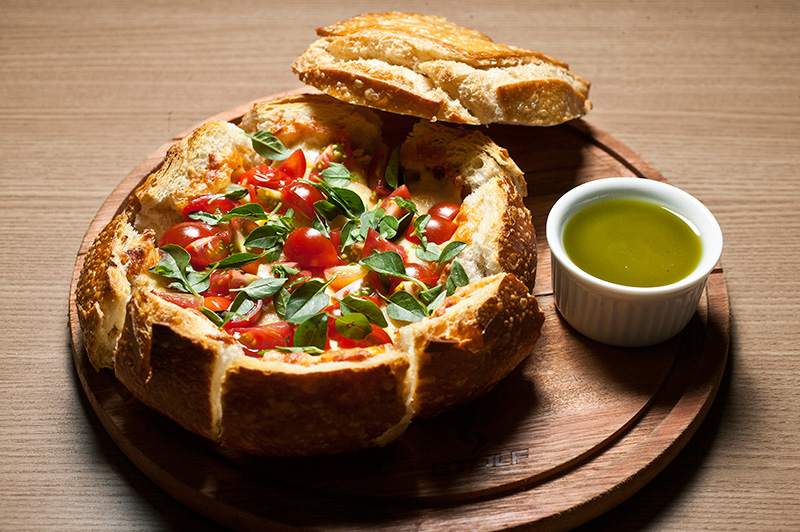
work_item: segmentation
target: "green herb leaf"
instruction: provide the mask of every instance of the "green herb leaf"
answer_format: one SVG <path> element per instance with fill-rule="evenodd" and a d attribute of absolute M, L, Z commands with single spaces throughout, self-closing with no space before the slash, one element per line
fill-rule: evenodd
<path fill-rule="evenodd" d="M 199 307 L 199 311 L 209 319 L 217 328 L 221 328 L 224 325 L 225 321 L 220 315 L 213 311 L 203 306 Z"/>
<path fill-rule="evenodd" d="M 421 301 L 427 305 L 429 305 L 436 300 L 439 295 L 444 291 L 444 285 L 440 284 L 428 290 L 423 291 L 419 292 L 418 296 Z"/>
<path fill-rule="evenodd" d="M 323 170 L 320 175 L 327 184 L 333 187 L 345 187 L 349 185 L 351 181 L 355 180 L 356 176 L 352 174 L 344 164 L 334 162 L 330 162 L 329 167 Z"/>
<path fill-rule="evenodd" d="M 291 294 L 285 287 L 281 287 L 274 297 L 273 300 L 273 304 L 277 314 L 281 319 L 285 319 L 286 305 L 288 301 L 291 296 Z"/>
<path fill-rule="evenodd" d="M 387 185 L 393 189 L 397 188 L 399 181 L 399 146 L 394 148 L 388 161 L 385 173 L 385 180 Z"/>
<path fill-rule="evenodd" d="M 286 235 L 286 231 L 275 224 L 265 224 L 254 229 L 247 237 L 244 242 L 244 246 L 250 248 L 270 249 L 282 243 Z"/>
<path fill-rule="evenodd" d="M 311 346 L 288 347 L 286 346 L 279 346 L 274 349 L 283 352 L 304 352 L 310 355 L 318 355 L 323 354 L 326 350 Z M 262 354 L 268 350 L 265 350 L 259 353 Z"/>
<path fill-rule="evenodd" d="M 260 155 L 266 159 L 271 160 L 284 160 L 288 158 L 291 153 L 275 135 L 268 131 L 259 131 L 252 135 L 246 134 L 252 140 L 253 149 Z"/>
<path fill-rule="evenodd" d="M 293 339 L 293 343 L 295 347 L 308 346 L 320 349 L 324 349 L 327 341 L 328 317 L 327 313 L 320 313 L 312 316 L 300 323 L 295 332 Z"/>
<path fill-rule="evenodd" d="M 322 218 L 317 214 L 312 222 L 312 228 L 317 230 L 321 232 L 328 238 L 330 238 L 330 233 L 331 229 L 326 220 Z"/>
<path fill-rule="evenodd" d="M 360 232 L 358 224 L 354 220 L 350 220 L 342 226 L 340 236 L 343 249 L 359 241 L 360 236 Z"/>
<path fill-rule="evenodd" d="M 360 313 L 351 313 L 342 316 L 334 318 L 334 324 L 338 332 L 345 337 L 354 340 L 362 340 L 373 331 L 370 322 L 366 316 Z"/>
<path fill-rule="evenodd" d="M 370 300 L 347 295 L 346 297 L 339 301 L 342 314 L 346 316 L 353 313 L 358 313 L 364 315 L 370 322 L 382 327 L 387 327 L 388 325 L 384 315 L 379 306 Z"/>
<path fill-rule="evenodd" d="M 274 296 L 283 286 L 287 280 L 286 278 L 263 278 L 255 281 L 244 287 L 232 289 L 232 291 L 239 292 L 244 292 L 249 298 L 262 300 Z"/>
<path fill-rule="evenodd" d="M 416 217 L 413 222 L 414 230 L 411 234 L 417 236 L 421 240 L 423 245 L 427 245 L 427 238 L 425 232 L 425 228 L 432 217 L 428 214 L 420 216 Z"/>
<path fill-rule="evenodd" d="M 204 212 L 202 211 L 195 211 L 188 214 L 188 217 L 191 219 L 203 222 L 213 226 L 218 225 L 222 219 L 222 215 Z"/>
<path fill-rule="evenodd" d="M 225 198 L 233 200 L 239 200 L 245 197 L 249 192 L 247 188 L 239 185 L 231 184 L 226 189 L 224 196 Z"/>
<path fill-rule="evenodd" d="M 447 292 L 444 290 L 439 290 L 435 298 L 431 302 L 427 303 L 426 309 L 429 315 L 444 301 L 447 296 Z M 443 287 L 443 284 L 438 286 Z"/>
<path fill-rule="evenodd" d="M 386 251 L 384 252 L 376 252 L 368 256 L 361 259 L 359 263 L 373 271 L 392 276 L 405 277 L 405 266 L 402 257 L 395 251 Z"/>
<path fill-rule="evenodd" d="M 325 283 L 315 279 L 313 279 L 305 282 L 294 291 L 286 302 L 285 313 L 285 320 L 290 323 L 299 324 L 320 312 L 330 303 L 330 296 L 324 291 L 333 279 Z"/>
<path fill-rule="evenodd" d="M 408 292 L 401 290 L 393 294 L 388 298 L 387 313 L 389 317 L 395 320 L 410 322 L 417 322 L 427 317 L 427 310 L 413 295 Z"/>
<path fill-rule="evenodd" d="M 161 247 L 161 255 L 158 264 L 149 271 L 177 281 L 174 286 L 182 291 L 189 292 L 195 295 L 208 289 L 210 272 L 206 273 L 200 273 L 195 271 L 190 265 L 191 258 L 188 252 L 183 248 L 177 245 L 170 244 Z"/>
<path fill-rule="evenodd" d="M 453 241 L 448 243 L 442 251 L 440 256 L 438 259 L 439 264 L 444 263 L 454 258 L 465 248 L 467 244 L 463 242 L 459 241 Z"/>
<path fill-rule="evenodd" d="M 447 292 L 447 295 L 452 295 L 458 287 L 469 285 L 469 277 L 461 264 L 456 260 L 454 260 L 451 265 L 451 271 L 445 284 Z"/>
<path fill-rule="evenodd" d="M 210 265 L 211 268 L 216 269 L 235 269 L 240 268 L 257 260 L 263 257 L 265 254 L 241 253 L 235 253 L 217 262 Z"/>
<path fill-rule="evenodd" d="M 414 202 L 408 199 L 399 196 L 395 196 L 392 200 L 400 207 L 412 213 L 417 214 L 419 213 L 417 206 Z"/>
<path fill-rule="evenodd" d="M 341 210 L 337 206 L 330 202 L 326 200 L 318 200 L 313 204 L 315 211 L 321 215 L 326 219 L 330 221 L 334 219 L 339 215 L 343 214 Z"/>
<path fill-rule="evenodd" d="M 301 270 L 289 267 L 285 265 L 281 264 L 274 264 L 271 268 L 272 274 L 279 278 L 288 278 L 301 272 Z"/>
<path fill-rule="evenodd" d="M 391 240 L 396 236 L 399 226 L 399 220 L 393 216 L 388 215 L 381 218 L 377 229 L 381 237 Z"/>
<path fill-rule="evenodd" d="M 432 242 L 428 242 L 424 245 L 416 246 L 415 251 L 416 256 L 421 260 L 430 262 L 434 262 L 439 260 L 442 252 L 438 245 Z"/>

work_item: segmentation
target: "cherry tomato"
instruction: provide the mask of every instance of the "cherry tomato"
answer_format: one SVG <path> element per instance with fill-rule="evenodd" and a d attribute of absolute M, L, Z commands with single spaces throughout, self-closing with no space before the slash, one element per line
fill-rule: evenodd
<path fill-rule="evenodd" d="M 198 309 L 200 305 L 200 298 L 190 294 L 177 294 L 159 291 L 153 291 L 152 293 L 165 300 L 182 308 L 189 309 Z"/>
<path fill-rule="evenodd" d="M 233 270 L 214 270 L 209 277 L 209 289 L 201 295 L 206 295 L 227 296 L 230 292 L 230 288 L 231 274 Z"/>
<path fill-rule="evenodd" d="M 326 268 L 338 265 L 340 261 L 336 249 L 329 239 L 321 231 L 308 227 L 301 227 L 291 232 L 286 240 L 283 250 L 288 259 L 298 263 L 304 268 Z"/>
<path fill-rule="evenodd" d="M 238 316 L 234 316 L 223 325 L 223 329 L 227 330 L 231 329 L 254 326 L 258 321 L 261 315 L 263 307 L 263 303 L 262 300 L 255 300 L 254 305 L 248 312 L 240 317 Z"/>
<path fill-rule="evenodd" d="M 453 222 L 447 219 L 437 215 L 431 215 L 429 220 L 423 231 L 428 241 L 438 244 L 445 242 L 450 239 L 457 229 L 457 225 Z M 417 236 L 412 234 L 415 229 L 413 224 L 407 228 L 405 236 L 409 241 L 416 244 L 420 244 L 421 240 Z"/>
<path fill-rule="evenodd" d="M 306 170 L 306 160 L 302 149 L 297 149 L 285 160 L 278 166 L 277 170 L 284 173 L 286 175 L 292 180 L 304 177 Z"/>
<path fill-rule="evenodd" d="M 277 347 L 291 347 L 293 343 L 294 326 L 284 321 L 280 321 L 256 327 L 236 328 L 228 330 L 244 349 L 245 353 L 250 356 L 258 356 L 258 352 L 269 349 L 274 349 Z"/>
<path fill-rule="evenodd" d="M 396 205 L 396 203 L 390 201 L 396 197 L 401 197 L 405 199 L 411 199 L 410 192 L 405 184 L 399 187 L 390 193 L 390 194 L 381 204 L 380 208 L 387 210 L 387 215 L 390 205 Z M 403 209 L 404 212 L 408 212 L 406 211 Z"/>
<path fill-rule="evenodd" d="M 407 275 L 422 282 L 431 287 L 437 284 L 439 280 L 439 275 L 434 270 L 427 266 L 419 263 L 409 263 L 405 265 L 405 271 Z"/>
<path fill-rule="evenodd" d="M 320 172 L 329 167 L 331 162 L 343 164 L 348 167 L 351 156 L 351 147 L 349 141 L 343 140 L 328 145 L 322 150 L 312 168 L 312 172 Z"/>
<path fill-rule="evenodd" d="M 228 212 L 237 206 L 236 202 L 223 196 L 209 194 L 195 198 L 189 202 L 183 210 L 184 217 L 188 220 L 192 219 L 188 217 L 190 213 L 199 211 L 209 213 L 223 214 Z"/>
<path fill-rule="evenodd" d="M 336 228 L 331 230 L 329 234 L 329 238 L 336 249 L 338 254 L 342 252 L 341 228 Z"/>
<path fill-rule="evenodd" d="M 395 251 L 402 257 L 404 262 L 407 260 L 407 255 L 406 251 L 403 247 L 393 243 L 382 237 L 379 234 L 376 230 L 369 228 L 362 253 L 362 258 L 370 256 L 372 253 L 376 252 Z"/>
<path fill-rule="evenodd" d="M 343 288 L 367 276 L 369 271 L 358 265 L 341 265 L 327 268 L 323 271 L 326 281 L 334 279 L 330 285 L 331 289 L 337 292 Z"/>
<path fill-rule="evenodd" d="M 391 339 L 387 332 L 383 329 L 374 324 L 371 324 L 372 331 L 365 338 L 358 340 L 347 338 L 341 335 L 335 327 L 335 320 L 329 320 L 329 336 L 333 339 L 337 339 L 338 347 L 343 349 L 352 348 L 361 348 L 384 344 L 388 343 L 392 343 Z"/>
<path fill-rule="evenodd" d="M 460 210 L 460 206 L 458 204 L 450 202 L 439 202 L 431 207 L 427 212 L 432 216 L 438 216 L 453 221 Z"/>
<path fill-rule="evenodd" d="M 169 244 L 174 244 L 183 247 L 195 240 L 204 237 L 213 236 L 216 232 L 213 227 L 203 222 L 195 221 L 185 221 L 171 226 L 162 236 L 158 246 L 163 246 Z"/>
<path fill-rule="evenodd" d="M 392 189 L 386 182 L 385 175 L 389 156 L 389 152 L 388 148 L 385 144 L 381 144 L 371 160 L 367 175 L 367 183 L 370 189 L 380 196 L 388 196 L 392 193 Z"/>
<path fill-rule="evenodd" d="M 247 249 L 244 244 L 250 233 L 258 227 L 258 224 L 254 221 L 247 218 L 239 217 L 235 217 L 230 220 L 229 227 L 229 231 L 231 239 L 232 250 L 238 252 L 248 252 L 259 253 L 264 250 L 255 248 Z"/>
<path fill-rule="evenodd" d="M 216 234 L 211 236 L 198 239 L 188 244 L 185 248 L 189 253 L 191 258 L 190 262 L 193 268 L 198 271 L 204 269 L 213 263 L 221 260 L 228 256 L 228 243 L 222 234 Z"/>
<path fill-rule="evenodd" d="M 293 178 L 277 168 L 267 165 L 263 165 L 252 168 L 239 177 L 238 184 L 245 187 L 250 187 L 255 186 L 269 188 L 275 190 L 279 190 L 293 180 Z"/>
<path fill-rule="evenodd" d="M 285 201 L 291 208 L 303 215 L 310 220 L 315 219 L 315 212 L 314 203 L 325 199 L 322 193 L 315 187 L 307 183 L 295 181 L 290 183 L 280 191 Z"/>
<path fill-rule="evenodd" d="M 226 310 L 229 308 L 232 301 L 231 299 L 221 296 L 205 296 L 203 298 L 202 305 L 207 308 L 211 310 L 216 312 Z"/>

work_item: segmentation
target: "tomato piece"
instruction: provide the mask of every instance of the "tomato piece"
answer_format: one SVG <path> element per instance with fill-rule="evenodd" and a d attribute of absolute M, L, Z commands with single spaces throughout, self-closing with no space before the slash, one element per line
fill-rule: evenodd
<path fill-rule="evenodd" d="M 428 241 L 438 244 L 445 242 L 451 238 L 457 229 L 457 225 L 452 221 L 437 215 L 431 215 L 429 220 L 423 231 Z M 405 236 L 409 241 L 416 244 L 420 244 L 421 240 L 413 233 L 415 229 L 413 224 L 407 228 Z"/>
<path fill-rule="evenodd" d="M 385 176 L 387 165 L 389 158 L 389 152 L 388 148 L 385 144 L 381 144 L 371 160 L 367 175 L 367 181 L 368 187 L 380 196 L 388 196 L 392 194 L 392 188 L 386 182 Z"/>
<path fill-rule="evenodd" d="M 230 292 L 230 285 L 232 270 L 214 270 L 209 277 L 209 289 L 205 292 L 201 295 L 206 295 L 227 296 Z"/>
<path fill-rule="evenodd" d="M 293 180 L 304 177 L 307 169 L 305 156 L 302 149 L 297 149 L 285 160 L 278 166 L 277 170 L 283 173 Z"/>
<path fill-rule="evenodd" d="M 250 356 L 258 356 L 258 352 L 269 349 L 274 349 L 278 347 L 291 347 L 293 344 L 293 338 L 295 327 L 284 321 L 267 324 L 257 327 L 235 328 L 228 330 L 243 348 L 246 354 Z"/>
<path fill-rule="evenodd" d="M 340 260 L 335 247 L 327 237 L 320 231 L 309 227 L 301 227 L 291 232 L 286 240 L 283 250 L 288 259 L 298 263 L 304 268 L 326 268 L 340 264 Z"/>
<path fill-rule="evenodd" d="M 223 325 L 223 329 L 227 330 L 237 328 L 250 327 L 255 325 L 260 317 L 263 309 L 263 300 L 255 300 L 254 305 L 247 313 L 241 316 L 234 316 Z"/>
<path fill-rule="evenodd" d="M 440 202 L 432 206 L 427 212 L 432 216 L 438 216 L 453 221 L 460 210 L 460 206 L 454 202 Z"/>
<path fill-rule="evenodd" d="M 204 269 L 213 263 L 221 260 L 228 256 L 228 243 L 223 234 L 216 234 L 211 236 L 198 239 L 188 244 L 185 248 L 189 253 L 191 258 L 190 262 L 193 268 L 198 271 Z"/>
<path fill-rule="evenodd" d="M 251 232 L 257 228 L 258 224 L 254 221 L 250 219 L 241 217 L 233 217 L 229 223 L 229 231 L 231 239 L 232 250 L 236 252 L 248 252 L 259 253 L 264 250 L 254 248 L 247 249 L 244 244 L 244 243 Z"/>
<path fill-rule="evenodd" d="M 322 193 L 314 186 L 304 182 L 297 181 L 293 181 L 280 191 L 287 205 L 310 220 L 315 219 L 315 212 L 314 203 L 325 199 Z"/>
<path fill-rule="evenodd" d="M 337 292 L 343 288 L 367 276 L 368 270 L 358 265 L 344 265 L 329 267 L 324 270 L 324 276 L 326 281 L 334 279 L 330 285 L 331 289 Z"/>
<path fill-rule="evenodd" d="M 230 307 L 232 300 L 226 297 L 220 296 L 205 296 L 203 298 L 202 305 L 210 310 L 216 312 L 226 310 Z"/>
<path fill-rule="evenodd" d="M 159 243 L 159 247 L 169 244 L 177 245 L 184 247 L 193 241 L 200 238 L 212 236 L 216 234 L 216 230 L 211 226 L 203 222 L 197 221 L 181 222 L 170 227 L 162 236 Z"/>
<path fill-rule="evenodd" d="M 225 214 L 237 206 L 237 203 L 230 199 L 223 196 L 212 194 L 208 194 L 192 199 L 183 210 L 184 217 L 190 221 L 189 214 L 200 211 L 215 214 Z"/>
<path fill-rule="evenodd" d="M 405 184 L 403 184 L 392 192 L 387 198 L 385 198 L 381 204 L 380 208 L 387 210 L 387 215 L 390 204 L 396 205 L 396 203 L 390 201 L 396 197 L 401 197 L 410 200 L 411 198 L 410 192 Z"/>
<path fill-rule="evenodd" d="M 391 338 L 387 332 L 383 329 L 374 324 L 371 324 L 372 331 L 365 338 L 358 340 L 348 338 L 341 335 L 335 327 L 335 320 L 329 320 L 329 336 L 333 339 L 337 339 L 338 347 L 343 349 L 352 348 L 361 348 L 384 344 L 392 342 Z"/>
<path fill-rule="evenodd" d="M 395 244 L 384 238 L 373 228 L 369 228 L 362 252 L 362 258 L 370 256 L 374 252 L 396 251 L 402 257 L 404 262 L 407 260 L 407 252 L 402 246 Z"/>
<path fill-rule="evenodd" d="M 312 167 L 312 172 L 318 173 L 329 167 L 331 162 L 343 164 L 348 167 L 351 157 L 351 147 L 349 141 L 345 139 L 344 140 L 330 144 L 321 151 L 316 161 Z"/>
<path fill-rule="evenodd" d="M 158 291 L 153 291 L 152 293 L 166 301 L 185 309 L 198 309 L 200 305 L 200 298 L 190 294 L 180 294 Z"/>
<path fill-rule="evenodd" d="M 260 187 L 269 188 L 278 191 L 294 179 L 284 172 L 274 167 L 267 165 L 262 165 L 252 168 L 239 177 L 238 185 L 245 187 Z"/>

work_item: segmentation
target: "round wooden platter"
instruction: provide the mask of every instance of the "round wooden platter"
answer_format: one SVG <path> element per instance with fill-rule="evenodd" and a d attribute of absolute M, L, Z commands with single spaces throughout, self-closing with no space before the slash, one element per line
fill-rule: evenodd
<path fill-rule="evenodd" d="M 107 371 L 96 372 L 86 359 L 75 309 L 75 287 L 85 254 L 95 237 L 138 184 L 161 163 L 169 146 L 184 136 L 177 136 L 138 165 L 109 196 L 89 229 L 77 257 L 70 300 L 70 322 L 74 361 L 84 390 L 106 430 L 137 467 L 172 496 L 207 517 L 234 529 L 417 530 L 456 530 L 489 531 L 531 526 L 544 530 L 562 530 L 577 526 L 612 508 L 646 484 L 681 450 L 707 413 L 725 369 L 731 318 L 722 266 L 713 270 L 696 316 L 679 336 L 659 346 L 642 349 L 611 348 L 588 340 L 571 329 L 554 310 L 551 290 L 549 253 L 543 228 L 550 207 L 561 194 L 584 181 L 614 176 L 663 180 L 657 171 L 617 140 L 581 120 L 555 127 L 492 126 L 482 130 L 509 153 L 526 174 L 539 251 L 536 294 L 546 315 L 542 338 L 530 356 L 489 394 L 435 419 L 415 421 L 401 438 L 386 447 L 343 455 L 295 459 L 277 459 L 249 456 L 223 449 L 192 434 L 141 404 Z M 252 102 L 208 119 L 236 121 L 250 108 Z M 383 115 L 399 134 L 408 128 L 412 119 Z"/>

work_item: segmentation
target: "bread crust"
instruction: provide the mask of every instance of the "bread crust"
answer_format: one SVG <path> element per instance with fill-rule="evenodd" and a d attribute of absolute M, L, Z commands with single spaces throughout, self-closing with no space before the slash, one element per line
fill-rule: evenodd
<path fill-rule="evenodd" d="M 504 151 L 479 132 L 434 124 L 416 126 L 401 150 L 410 168 L 455 182 L 465 195 L 455 237 L 467 244 L 459 257 L 473 282 L 455 292 L 430 317 L 397 329 L 395 343 L 361 349 L 330 351 L 319 357 L 304 354 L 250 358 L 232 336 L 221 331 L 197 311 L 175 305 L 155 293 L 162 285 L 149 270 L 159 262 L 158 239 L 165 229 L 182 218 L 181 210 L 194 195 L 221 192 L 241 168 L 264 163 L 254 152 L 243 130 L 231 124 L 207 123 L 170 150 L 164 164 L 135 191 L 124 210 L 100 234 L 90 250 L 78 286 L 78 310 L 89 355 L 96 367 L 113 367 L 117 378 L 141 401 L 203 437 L 244 452 L 276 456 L 292 456 L 344 452 L 387 443 L 400 435 L 414 416 L 431 416 L 485 393 L 529 354 L 539 334 L 542 318 L 532 291 L 536 263 L 535 240 L 530 215 L 521 200 L 525 177 Z M 274 129 L 290 143 L 295 136 L 318 134 L 320 146 L 336 138 L 336 131 L 350 131 L 358 164 L 366 165 L 380 140 L 381 120 L 374 113 L 316 94 L 257 104 L 242 120 L 244 130 Z"/>
<path fill-rule="evenodd" d="M 569 70 L 568 65 L 544 54 L 518 47 L 499 44 L 477 31 L 461 27 L 440 17 L 397 12 L 360 15 L 317 30 L 319 37 L 293 63 L 292 68 L 303 82 L 339 99 L 355 104 L 428 119 L 467 124 L 512 123 L 540 126 L 551 126 L 585 115 L 592 107 L 588 97 L 590 82 Z"/>

